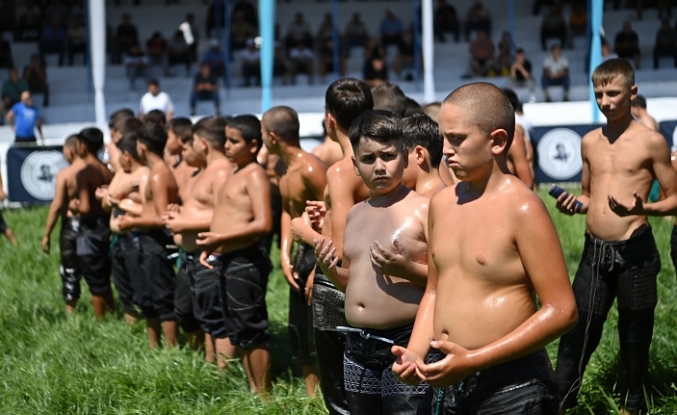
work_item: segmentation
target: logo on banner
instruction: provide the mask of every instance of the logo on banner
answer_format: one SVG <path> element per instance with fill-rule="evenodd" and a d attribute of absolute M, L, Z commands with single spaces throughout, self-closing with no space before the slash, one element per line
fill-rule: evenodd
<path fill-rule="evenodd" d="M 20 175 L 22 184 L 25 189 L 32 197 L 42 200 L 51 200 L 54 196 L 56 175 L 62 169 L 69 165 L 61 152 L 55 151 L 34 151 L 27 156 L 21 167 Z"/>
<path fill-rule="evenodd" d="M 549 131 L 543 135 L 538 144 L 537 149 L 539 157 L 539 166 L 543 172 L 552 178 L 558 180 L 565 180 L 574 176 L 582 170 L 582 160 L 580 150 L 581 136 L 571 129 L 565 128 L 557 128 Z"/>

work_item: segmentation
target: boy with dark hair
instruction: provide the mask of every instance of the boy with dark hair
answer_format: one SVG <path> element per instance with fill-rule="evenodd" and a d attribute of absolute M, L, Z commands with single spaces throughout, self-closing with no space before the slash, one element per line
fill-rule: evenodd
<path fill-rule="evenodd" d="M 184 192 L 181 209 L 164 213 L 164 222 L 166 227 L 174 236 L 174 241 L 181 249 L 182 259 L 175 294 L 175 308 L 180 322 L 190 343 L 197 346 L 197 339 L 200 335 L 200 329 L 206 336 L 205 358 L 207 362 L 217 361 L 220 368 L 225 368 L 227 360 L 234 356 L 234 350 L 227 337 L 226 327 L 224 323 L 219 286 L 220 273 L 216 270 L 205 268 L 199 261 L 202 251 L 197 244 L 197 233 L 209 230 L 213 215 L 217 192 L 233 172 L 233 166 L 225 155 L 225 121 L 219 117 L 208 117 L 200 120 L 193 128 L 192 147 L 199 159 L 204 161 L 204 167 L 189 181 L 190 187 Z M 193 324 L 196 318 L 199 324 L 196 328 Z M 188 310 L 186 306 L 191 306 L 193 310 Z"/>
<path fill-rule="evenodd" d="M 134 118 L 134 114 L 132 110 L 127 108 L 123 108 L 116 111 L 110 116 L 108 125 L 109 127 L 109 133 L 111 138 L 111 142 L 107 143 L 104 148 L 104 161 L 112 172 L 115 173 L 118 161 L 118 157 L 116 143 L 123 135 L 118 132 L 119 124 L 122 120 L 129 118 Z"/>
<path fill-rule="evenodd" d="M 618 300 L 621 375 L 618 384 L 621 397 L 621 413 L 634 414 L 644 406 L 644 382 L 647 377 L 657 295 L 656 277 L 661 268 L 661 262 L 647 216 L 664 216 L 674 214 L 677 207 L 677 175 L 671 166 L 668 146 L 661 134 L 646 127 L 633 119 L 630 106 L 637 93 L 632 65 L 621 59 L 610 59 L 599 65 L 591 75 L 598 107 L 607 119 L 607 124 L 586 134 L 581 141 L 581 153 L 583 161 L 581 196 L 561 195 L 556 204 L 560 211 L 569 215 L 586 214 L 586 240 L 581 262 L 573 283 L 573 289 L 581 318 L 578 325 L 562 339 L 559 346 L 556 375 L 562 398 L 562 411 L 574 406 L 585 368 L 601 337 L 604 323 L 616 296 Z M 656 178 L 666 198 L 654 203 L 644 203 Z"/>
<path fill-rule="evenodd" d="M 295 254 L 292 259 L 293 236 L 291 230 L 292 219 L 301 217 L 305 210 L 307 200 L 317 200 L 322 198 L 326 182 L 326 168 L 318 158 L 301 149 L 299 138 L 299 121 L 297 113 L 289 107 L 273 107 L 262 116 L 262 139 L 270 153 L 278 155 L 284 166 L 278 178 L 282 197 L 281 238 L 280 261 L 283 273 L 290 287 L 289 316 L 288 330 L 292 346 L 292 353 L 294 361 L 301 366 L 308 396 L 313 396 L 319 382 L 315 369 L 315 346 L 313 340 L 313 317 L 310 302 L 315 262 L 312 246 L 301 242 L 297 245 Z"/>
<path fill-rule="evenodd" d="M 636 120 L 646 127 L 655 131 L 659 131 L 659 126 L 655 119 L 648 113 L 647 108 L 647 102 L 645 97 L 638 94 L 635 99 L 631 102 L 631 111 Z"/>
<path fill-rule="evenodd" d="M 143 120 L 144 123 L 154 123 L 159 125 L 164 128 L 166 127 L 166 115 L 163 111 L 155 109 L 151 111 L 144 115 Z"/>
<path fill-rule="evenodd" d="M 387 82 L 373 87 L 371 90 L 374 104 L 372 109 L 379 110 L 385 110 L 390 112 L 400 118 L 404 117 L 407 106 L 407 98 L 399 86 Z"/>
<path fill-rule="evenodd" d="M 272 267 L 267 251 L 261 246 L 260 239 L 272 229 L 272 218 L 270 204 L 270 188 L 266 173 L 256 160 L 257 154 L 262 144 L 260 122 L 254 115 L 241 115 L 229 119 L 226 128 L 226 156 L 237 168 L 218 191 L 212 221 L 208 232 L 199 233 L 197 243 L 203 250 L 199 261 L 206 267 L 219 269 L 220 275 L 220 289 L 227 336 L 242 360 L 251 390 L 262 396 L 268 396 L 271 387 L 270 356 L 267 346 L 268 315 L 265 299 L 268 276 Z"/>
<path fill-rule="evenodd" d="M 66 312 L 72 314 L 80 297 L 80 280 L 81 276 L 76 253 L 76 242 L 79 225 L 79 219 L 68 207 L 71 201 L 77 197 L 76 173 L 83 168 L 85 163 L 76 153 L 77 135 L 71 135 L 66 140 L 63 147 L 63 153 L 70 166 L 60 171 L 56 176 L 54 197 L 50 206 L 41 245 L 44 252 L 49 254 L 50 248 L 50 237 L 58 219 L 61 218 L 61 228 L 59 240 L 60 254 L 60 273 L 62 281 L 62 294 L 65 302 Z"/>
<path fill-rule="evenodd" d="M 449 415 L 486 413 L 555 415 L 558 410 L 557 388 L 545 347 L 576 323 L 576 310 L 560 243 L 554 226 L 542 200 L 520 181 L 514 179 L 507 168 L 507 154 L 514 132 L 514 110 L 504 93 L 493 84 L 473 83 L 458 88 L 445 99 L 439 117 L 440 130 L 445 138 L 444 153 L 461 183 L 437 193 L 430 202 L 428 225 L 428 279 L 409 344 L 406 349 L 396 344 L 391 350 L 398 357 L 392 371 L 403 381 L 413 385 L 422 380 L 433 386 L 419 410 L 419 414 Z M 439 353 L 435 363 L 423 363 L 431 348 Z"/>
<path fill-rule="evenodd" d="M 103 146 L 103 134 L 98 128 L 86 128 L 77 135 L 76 149 L 78 156 L 85 162 L 76 173 L 76 194 L 77 202 L 70 204 L 79 215 L 79 230 L 76 242 L 76 253 L 81 272 L 90 289 L 95 317 L 102 318 L 113 306 L 113 299 L 110 281 L 111 264 L 108 255 L 110 236 L 110 230 L 108 226 L 109 216 L 96 199 L 96 189 L 110 183 L 113 174 L 96 156 Z"/>
<path fill-rule="evenodd" d="M 343 255 L 339 257 L 331 239 L 321 239 L 316 242 L 315 255 L 322 270 L 338 287 L 345 290 L 345 316 L 351 328 L 342 328 L 347 331 L 345 348 L 344 371 L 347 401 L 351 414 L 415 414 L 428 386 L 407 386 L 396 380 L 390 368 L 396 357 L 389 352 L 393 343 L 402 346 L 407 345 L 420 300 L 423 294 L 427 269 L 427 219 L 429 198 L 419 195 L 403 185 L 402 179 L 407 160 L 407 152 L 402 141 L 402 128 L 397 118 L 388 111 L 366 111 L 354 121 L 350 129 L 350 141 L 355 154 L 352 159 L 355 171 L 369 189 L 370 195 L 367 201 L 353 205 L 348 215 L 344 236 Z M 373 264 L 373 251 L 376 244 L 383 246 L 399 243 L 418 266 L 416 273 L 405 278 L 384 272 Z M 342 258 L 342 266 L 337 265 Z"/>
<path fill-rule="evenodd" d="M 446 186 L 439 173 L 439 168 L 442 157 L 442 137 L 437 123 L 428 116 L 421 113 L 402 119 L 404 148 L 408 150 L 408 162 L 403 174 L 403 183 L 412 190 L 422 195 L 430 197 Z"/>
<path fill-rule="evenodd" d="M 157 125 L 147 125 L 145 130 L 140 130 L 136 132 L 138 160 L 150 169 L 148 180 L 142 181 L 139 188 L 144 202 L 140 216 L 123 215 L 119 219 L 119 226 L 122 231 L 133 230 L 138 237 L 142 274 L 132 276 L 135 302 L 146 319 L 149 343 L 150 348 L 158 348 L 163 332 L 168 348 L 176 344 L 177 331 L 176 318 L 174 310 L 174 284 L 175 276 L 172 264 L 167 258 L 166 246 L 172 241 L 165 231 L 162 215 L 169 204 L 177 202 L 178 187 L 169 167 L 165 163 L 162 157 L 167 137 L 165 130 Z"/>
<path fill-rule="evenodd" d="M 411 98 L 407 97 L 406 98 L 406 105 L 403 117 L 408 117 L 412 116 L 416 114 L 424 114 L 424 113 L 423 109 L 419 103 Z"/>
<path fill-rule="evenodd" d="M 192 177 L 196 170 L 193 166 L 190 166 L 182 160 L 183 144 L 189 141 L 192 143 L 193 133 L 193 124 L 190 119 L 182 117 L 171 119 L 167 125 L 167 141 L 165 146 L 164 157 L 166 163 L 170 167 L 179 188 L 179 195 L 183 197 L 183 192 L 188 190 L 185 186 L 188 180 Z"/>

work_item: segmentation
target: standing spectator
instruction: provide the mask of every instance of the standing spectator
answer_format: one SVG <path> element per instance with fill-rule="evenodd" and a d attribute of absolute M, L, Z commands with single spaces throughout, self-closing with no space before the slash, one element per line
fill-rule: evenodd
<path fill-rule="evenodd" d="M 150 38 L 146 41 L 146 49 L 148 56 L 150 64 L 164 66 L 166 62 L 164 62 L 167 51 L 167 42 L 159 31 L 155 31 Z"/>
<path fill-rule="evenodd" d="M 17 21 L 14 36 L 14 41 L 38 40 L 39 38 L 42 27 L 42 12 L 39 6 L 35 2 L 34 0 L 26 0 L 25 5 L 17 7 Z M 36 34 L 28 39 L 24 36 L 25 32 L 32 32 Z"/>
<path fill-rule="evenodd" d="M 211 73 L 215 76 L 220 77 L 225 75 L 225 59 L 224 55 L 221 50 L 218 40 L 212 39 L 210 42 L 210 46 L 203 56 L 202 63 L 206 63 L 210 65 Z"/>
<path fill-rule="evenodd" d="M 351 19 L 346 26 L 344 34 L 346 52 L 349 56 L 351 48 L 357 46 L 364 47 L 369 40 L 369 32 L 366 24 L 362 21 L 360 13 L 354 12 Z"/>
<path fill-rule="evenodd" d="M 4 33 L 0 31 L 0 68 L 4 68 L 8 69 L 14 66 L 13 62 L 13 58 L 11 45 L 4 37 Z"/>
<path fill-rule="evenodd" d="M 7 120 L 12 129 L 15 134 L 15 143 L 36 143 L 35 131 L 37 128 L 42 144 L 44 144 L 44 136 L 42 130 L 42 122 L 39 111 L 33 104 L 30 92 L 24 91 L 20 96 L 21 101 L 15 104 L 8 113 Z"/>
<path fill-rule="evenodd" d="M 115 57 L 119 62 L 121 56 L 128 52 L 132 45 L 138 45 L 139 43 L 138 32 L 136 27 L 131 20 L 131 16 L 126 12 L 122 17 L 122 21 L 118 26 L 115 34 L 116 52 L 117 56 Z"/>
<path fill-rule="evenodd" d="M 285 39 L 285 44 L 288 51 L 295 47 L 300 43 L 302 43 L 308 47 L 312 47 L 312 34 L 309 26 L 304 18 L 304 14 L 300 12 L 296 13 L 294 21 L 289 26 Z"/>
<path fill-rule="evenodd" d="M 74 55 L 78 53 L 83 55 L 83 59 L 85 64 L 87 63 L 86 38 L 86 30 L 83 24 L 78 20 L 72 17 L 69 22 L 69 26 L 67 32 L 67 44 L 68 64 L 73 66 Z"/>
<path fill-rule="evenodd" d="M 568 95 L 570 86 L 569 65 L 567 58 L 562 56 L 561 46 L 556 44 L 551 47 L 551 55 L 544 60 L 543 68 L 542 86 L 547 103 L 552 101 L 548 91 L 549 86 L 562 86 L 564 90 L 564 101 L 568 101 L 569 99 Z"/>
<path fill-rule="evenodd" d="M 391 45 L 397 45 L 400 43 L 404 29 L 401 20 L 396 16 L 392 10 L 386 9 L 384 17 L 380 24 L 380 28 L 381 44 L 385 47 Z"/>
<path fill-rule="evenodd" d="M 466 41 L 469 41 L 471 32 L 480 30 L 484 31 L 487 35 L 491 36 L 492 21 L 490 12 L 483 4 L 480 0 L 476 0 L 469 10 L 467 16 L 465 24 L 465 35 Z"/>
<path fill-rule="evenodd" d="M 623 29 L 616 35 L 614 45 L 615 52 L 620 58 L 627 59 L 633 59 L 637 70 L 640 66 L 641 57 L 639 45 L 639 39 L 637 33 L 633 30 L 629 21 L 623 23 Z"/>
<path fill-rule="evenodd" d="M 565 45 L 567 36 L 567 24 L 561 9 L 557 3 L 553 3 L 550 7 L 549 13 L 544 16 L 541 26 L 540 35 L 543 52 L 547 50 L 547 40 L 551 38 L 557 38 L 561 45 Z"/>
<path fill-rule="evenodd" d="M 445 0 L 438 0 L 437 7 L 434 14 L 434 29 L 435 35 L 440 42 L 445 42 L 445 33 L 449 32 L 453 33 L 455 42 L 458 42 L 460 37 L 460 24 L 456 8 Z"/>
<path fill-rule="evenodd" d="M 242 64 L 242 68 L 241 70 L 243 78 L 243 85 L 248 88 L 251 84 L 251 78 L 254 78 L 256 86 L 261 86 L 260 56 L 260 53 L 253 39 L 248 39 L 246 43 L 246 47 L 241 56 Z"/>
<path fill-rule="evenodd" d="M 124 63 L 126 70 L 126 75 L 130 82 L 130 89 L 135 89 L 135 82 L 137 78 L 145 78 L 147 73 L 147 67 L 149 62 L 147 57 L 137 44 L 134 44 L 130 46 L 129 50 L 124 59 Z"/>
<path fill-rule="evenodd" d="M 183 22 L 179 25 L 179 29 L 182 33 L 186 43 L 189 47 L 191 55 L 191 62 L 197 62 L 197 48 L 199 41 L 199 34 L 194 23 L 194 16 L 192 13 L 188 13 L 185 18 Z"/>
<path fill-rule="evenodd" d="M 250 22 L 246 20 L 243 14 L 238 13 L 235 18 L 231 26 L 231 50 L 240 50 L 246 48 L 246 43 L 248 39 L 253 38 L 257 35 L 256 29 Z"/>
<path fill-rule="evenodd" d="M 165 71 L 165 76 L 171 76 L 171 67 L 176 64 L 185 64 L 186 77 L 190 75 L 191 65 L 192 62 L 190 46 L 186 42 L 184 34 L 181 30 L 177 30 L 168 45 L 167 54 L 167 65 Z"/>
<path fill-rule="evenodd" d="M 654 69 L 658 69 L 660 57 L 667 56 L 673 57 L 674 61 L 674 66 L 677 67 L 677 34 L 670 24 L 669 20 L 664 19 L 660 28 L 657 33 L 653 54 L 654 65 Z"/>
<path fill-rule="evenodd" d="M 513 60 L 513 54 L 514 43 L 511 35 L 509 31 L 504 31 L 498 45 L 498 63 L 497 68 L 501 76 L 507 76 L 510 74 L 510 70 Z"/>
<path fill-rule="evenodd" d="M 304 73 L 308 75 L 308 80 L 309 84 L 313 84 L 314 66 L 315 57 L 311 49 L 307 47 L 304 42 L 300 42 L 297 46 L 290 51 L 289 57 L 291 68 L 291 83 L 296 84 L 296 75 L 300 73 Z"/>
<path fill-rule="evenodd" d="M 174 111 L 174 105 L 170 96 L 166 93 L 160 91 L 159 82 L 154 79 L 148 82 L 147 91 L 142 97 L 140 101 L 139 118 L 143 120 L 145 115 L 154 110 L 158 110 L 162 112 L 166 115 L 166 121 L 168 122 L 172 119 Z"/>
<path fill-rule="evenodd" d="M 334 47 L 335 47 L 332 36 L 324 39 L 320 49 L 319 58 L 319 74 L 323 80 L 327 72 L 333 72 L 335 63 L 334 56 Z M 339 45 L 338 57 L 339 56 L 338 70 L 341 77 L 345 76 L 345 53 Z"/>
<path fill-rule="evenodd" d="M 316 39 L 322 42 L 327 38 L 333 38 L 333 31 L 334 27 L 333 23 L 332 14 L 330 13 L 325 13 L 324 18 L 317 32 Z"/>
<path fill-rule="evenodd" d="M 393 62 L 393 68 L 398 79 L 401 79 L 402 69 L 412 69 L 415 65 L 415 49 L 414 40 L 411 31 L 405 31 L 402 36 L 402 39 L 398 46 L 397 54 Z M 412 81 L 413 77 L 410 72 L 407 76 L 406 81 Z"/>
<path fill-rule="evenodd" d="M 61 22 L 57 19 L 53 19 L 51 25 L 45 27 L 42 32 L 38 46 L 40 57 L 43 63 L 45 62 L 45 54 L 58 54 L 58 65 L 62 67 L 65 53 L 66 43 L 66 35 L 64 30 L 61 26 Z"/>
<path fill-rule="evenodd" d="M 9 71 L 9 79 L 4 82 L 2 88 L 1 96 L 4 106 L 4 108 L 9 109 L 21 100 L 21 94 L 29 89 L 28 85 L 25 80 L 19 79 L 19 75 L 16 68 L 11 68 Z"/>
<path fill-rule="evenodd" d="M 469 50 L 471 57 L 470 64 L 471 76 L 476 77 L 485 77 L 494 66 L 494 57 L 495 47 L 492 41 L 482 29 L 481 29 L 477 31 L 477 37 L 470 45 Z"/>
<path fill-rule="evenodd" d="M 363 80 L 371 87 L 388 82 L 388 68 L 385 59 L 385 51 L 382 45 L 378 41 L 377 39 L 373 38 L 365 49 L 365 59 L 363 71 Z"/>
<path fill-rule="evenodd" d="M 195 77 L 193 87 L 190 96 L 190 114 L 194 117 L 197 101 L 213 101 L 215 106 L 215 111 L 217 115 L 220 115 L 220 99 L 218 91 L 219 88 L 217 76 L 211 72 L 211 67 L 209 63 L 203 62 L 200 67 L 200 72 Z"/>
<path fill-rule="evenodd" d="M 532 65 L 530 61 L 526 59 L 524 50 L 522 48 L 518 48 L 515 55 L 515 59 L 511 66 L 510 71 L 511 80 L 516 87 L 528 86 L 530 90 L 533 90 L 534 84 L 532 74 Z"/>
<path fill-rule="evenodd" d="M 49 106 L 49 86 L 47 82 L 47 76 L 45 66 L 41 61 L 38 55 L 33 54 L 28 65 L 24 67 L 23 78 L 28 85 L 29 91 L 32 95 L 36 93 L 43 93 L 43 106 L 45 107 Z"/>

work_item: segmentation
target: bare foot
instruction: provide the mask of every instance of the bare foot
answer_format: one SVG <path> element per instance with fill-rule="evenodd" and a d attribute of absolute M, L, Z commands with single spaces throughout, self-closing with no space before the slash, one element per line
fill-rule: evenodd
<path fill-rule="evenodd" d="M 638 412 L 638 410 L 628 410 L 624 408 L 621 408 L 620 411 L 620 415 L 636 415 Z"/>

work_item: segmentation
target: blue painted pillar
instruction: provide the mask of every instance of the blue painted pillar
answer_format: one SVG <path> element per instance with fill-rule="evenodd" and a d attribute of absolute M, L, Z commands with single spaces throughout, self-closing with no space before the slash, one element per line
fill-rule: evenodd
<path fill-rule="evenodd" d="M 275 0 L 259 0 L 259 20 L 260 32 L 262 40 L 260 52 L 262 93 L 261 104 L 261 113 L 267 111 L 272 105 L 272 88 L 274 59 L 275 25 Z"/>
<path fill-rule="evenodd" d="M 591 42 L 589 68 L 590 77 L 594 70 L 601 62 L 601 43 L 600 30 L 602 26 L 603 16 L 604 0 L 591 0 L 590 28 L 591 38 Z M 594 92 L 594 89 L 591 81 L 589 81 L 590 89 L 589 87 L 590 92 L 589 92 L 593 123 L 597 123 L 600 121 L 601 113 L 597 105 Z"/>

